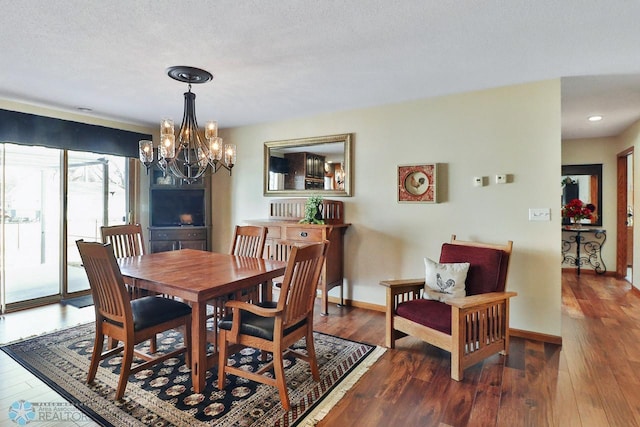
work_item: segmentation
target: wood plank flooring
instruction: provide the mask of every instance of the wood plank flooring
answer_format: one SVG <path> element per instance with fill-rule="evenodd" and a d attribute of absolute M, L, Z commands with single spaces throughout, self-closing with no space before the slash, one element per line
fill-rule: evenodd
<path fill-rule="evenodd" d="M 448 353 L 410 337 L 398 341 L 396 349 L 387 351 L 319 424 L 325 426 L 640 426 L 640 292 L 632 290 L 629 283 L 615 278 L 564 272 L 562 292 L 563 306 L 562 325 L 563 347 L 512 337 L 509 357 L 494 356 L 468 369 L 462 382 L 450 380 L 450 358 Z M 79 309 L 54 305 L 0 317 L 0 342 L 5 342 L 93 319 L 93 307 Z M 315 330 L 381 346 L 384 342 L 384 314 L 367 310 L 330 305 L 330 316 L 315 316 Z M 17 399 L 62 399 L 5 355 L 0 352 L 0 408 L 6 407 Z M 81 420 L 68 425 L 94 425 Z M 0 413 L 0 426 L 5 421 Z"/>
<path fill-rule="evenodd" d="M 640 426 L 640 293 L 623 280 L 587 274 L 577 277 L 573 271 L 563 274 L 562 347 L 513 337 L 508 358 L 497 355 L 468 369 L 463 382 L 458 383 L 449 378 L 450 361 L 449 354 L 411 337 L 397 341 L 397 349 L 388 351 L 322 421 L 319 426 L 350 425 L 391 426 Z M 384 316 L 380 313 L 333 307 L 332 316 L 317 319 L 314 329 L 383 346 Z M 342 320 L 338 326 L 335 321 L 339 312 Z"/>

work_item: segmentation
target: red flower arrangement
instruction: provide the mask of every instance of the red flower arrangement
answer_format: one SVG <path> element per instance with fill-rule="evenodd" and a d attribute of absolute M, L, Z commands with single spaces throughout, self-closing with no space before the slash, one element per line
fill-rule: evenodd
<path fill-rule="evenodd" d="M 591 208 L 592 205 L 585 204 L 579 199 L 574 199 L 562 207 L 562 218 L 568 218 L 572 219 L 576 223 L 580 223 L 584 219 L 592 220 L 595 216 L 593 212 L 595 210 Z"/>

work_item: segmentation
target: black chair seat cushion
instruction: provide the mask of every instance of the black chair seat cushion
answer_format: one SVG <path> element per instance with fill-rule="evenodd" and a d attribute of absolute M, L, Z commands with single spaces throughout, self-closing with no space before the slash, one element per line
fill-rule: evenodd
<path fill-rule="evenodd" d="M 399 304 L 396 310 L 397 315 L 417 323 L 439 331 L 451 336 L 451 306 L 435 300 L 419 299 L 407 301 Z"/>
<path fill-rule="evenodd" d="M 141 330 L 153 326 L 187 315 L 191 313 L 191 307 L 184 303 L 171 299 L 155 296 L 148 296 L 141 298 L 135 299 L 131 301 L 132 314 L 135 331 Z"/>
<path fill-rule="evenodd" d="M 273 341 L 274 337 L 274 333 L 275 317 L 263 317 L 241 309 L 241 317 L 240 334 L 253 336 Z M 218 328 L 226 330 L 231 330 L 233 322 L 233 315 L 230 313 L 222 318 L 218 324 Z M 306 323 L 305 319 L 285 329 L 284 336 L 296 329 L 302 326 Z M 276 308 L 277 302 L 262 302 L 255 305 L 266 308 Z"/>

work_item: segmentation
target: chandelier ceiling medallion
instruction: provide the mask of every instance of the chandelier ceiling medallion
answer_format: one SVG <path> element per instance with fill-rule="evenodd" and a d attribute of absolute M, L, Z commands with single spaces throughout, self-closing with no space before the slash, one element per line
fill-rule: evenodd
<path fill-rule="evenodd" d="M 184 93 L 184 112 L 181 126 L 176 137 L 173 119 L 162 119 L 160 129 L 160 142 L 158 148 L 157 163 L 164 173 L 170 172 L 177 178 L 192 184 L 206 173 L 210 166 L 213 174 L 224 167 L 230 173 L 236 161 L 236 144 L 223 144 L 223 139 L 218 136 L 218 124 L 214 121 L 207 122 L 203 132 L 199 131 L 195 111 L 195 93 L 191 92 L 191 85 L 209 82 L 213 79 L 213 75 L 207 71 L 193 67 L 183 66 L 174 66 L 167 69 L 168 76 L 181 82 L 188 83 L 188 91 Z M 154 160 L 153 149 L 153 142 L 148 140 L 140 140 L 139 145 L 139 154 L 140 160 L 146 167 L 148 171 Z"/>

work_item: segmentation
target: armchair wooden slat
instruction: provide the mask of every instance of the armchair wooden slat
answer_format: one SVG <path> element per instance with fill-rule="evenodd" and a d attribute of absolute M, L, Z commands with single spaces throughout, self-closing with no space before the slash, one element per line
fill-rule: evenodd
<path fill-rule="evenodd" d="M 385 346 L 394 349 L 396 340 L 408 335 L 413 336 L 451 353 L 451 377 L 458 381 L 463 379 L 464 369 L 496 353 L 507 354 L 509 346 L 509 300 L 518 293 L 505 291 L 508 266 L 513 244 L 510 240 L 504 245 L 459 241 L 454 234 L 448 247 L 443 246 L 442 262 L 464 262 L 464 259 L 454 259 L 458 256 L 455 245 L 468 248 L 476 248 L 480 251 L 487 250 L 499 251 L 502 255 L 496 258 L 497 265 L 493 266 L 488 270 L 496 275 L 482 278 L 494 281 L 488 287 L 495 287 L 493 292 L 479 293 L 460 298 L 452 298 L 443 302 L 423 300 L 424 279 L 385 280 L 379 283 L 386 288 L 386 311 Z M 436 309 L 437 315 L 451 314 L 450 334 L 445 330 L 439 330 L 418 320 L 419 316 L 408 318 L 398 314 L 398 307 L 404 306 L 414 310 L 420 305 L 420 309 Z M 465 249 L 460 252 L 473 253 L 473 250 Z M 473 262 L 468 274 L 472 274 Z M 443 260 L 443 256 L 450 259 Z M 446 248 L 447 255 L 443 254 Z"/>

